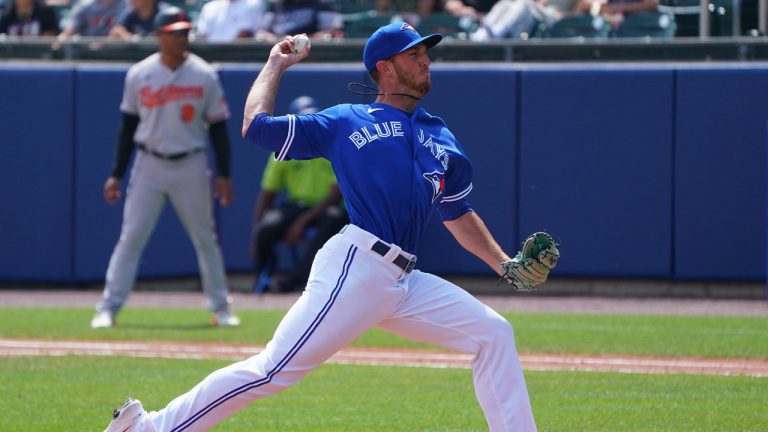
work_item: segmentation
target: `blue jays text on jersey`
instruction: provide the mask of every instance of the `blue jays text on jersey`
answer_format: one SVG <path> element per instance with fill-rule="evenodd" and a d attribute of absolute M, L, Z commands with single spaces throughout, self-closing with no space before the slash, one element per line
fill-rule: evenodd
<path fill-rule="evenodd" d="M 463 150 L 441 118 L 429 115 L 422 107 L 409 114 L 389 105 L 376 103 L 371 105 L 351 104 L 336 105 L 316 114 L 307 115 L 272 117 L 264 113 L 259 114 L 250 125 L 246 135 L 247 140 L 275 152 L 276 159 L 307 159 L 323 157 L 331 161 L 352 223 L 375 235 L 385 242 L 396 244 L 406 251 L 415 254 L 425 226 L 435 206 L 443 221 L 453 220 L 471 210 L 467 197 L 472 189 L 472 167 Z"/>

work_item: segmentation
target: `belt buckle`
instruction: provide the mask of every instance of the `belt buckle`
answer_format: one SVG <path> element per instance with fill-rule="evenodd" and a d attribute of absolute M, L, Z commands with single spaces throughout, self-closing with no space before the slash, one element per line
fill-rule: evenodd
<path fill-rule="evenodd" d="M 405 273 L 409 273 L 414 269 L 417 259 L 415 256 L 408 260 L 408 263 L 404 269 Z"/>

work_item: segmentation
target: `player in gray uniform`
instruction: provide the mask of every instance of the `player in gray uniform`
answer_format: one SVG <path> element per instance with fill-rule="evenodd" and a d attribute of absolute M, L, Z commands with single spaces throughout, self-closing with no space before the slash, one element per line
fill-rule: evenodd
<path fill-rule="evenodd" d="M 159 12 L 155 20 L 159 51 L 130 68 L 127 75 L 121 109 L 123 117 L 112 174 L 104 186 L 104 198 L 110 205 L 119 201 L 122 178 L 134 147 L 138 147 L 126 199 L 121 235 L 110 259 L 103 299 L 96 307 L 97 312 L 91 323 L 92 328 L 112 327 L 119 312 L 134 285 L 141 254 L 166 203 L 169 199 L 194 244 L 201 274 L 203 289 L 208 297 L 214 325 L 239 325 L 239 319 L 231 313 L 229 293 L 222 256 L 214 230 L 212 210 L 210 175 L 205 151 L 210 138 L 216 156 L 217 174 L 214 193 L 224 207 L 231 202 L 233 195 L 229 174 L 229 140 L 226 127 L 229 111 L 216 71 L 200 57 L 188 52 L 188 33 L 192 26 L 186 14 L 180 8 L 170 7 Z"/>

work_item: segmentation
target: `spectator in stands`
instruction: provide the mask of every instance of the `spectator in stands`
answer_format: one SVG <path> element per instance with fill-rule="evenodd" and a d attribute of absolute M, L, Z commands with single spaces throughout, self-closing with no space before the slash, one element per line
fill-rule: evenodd
<path fill-rule="evenodd" d="M 539 23 L 549 26 L 563 17 L 574 13 L 574 9 L 580 0 L 499 0 L 480 23 L 479 28 L 469 36 L 471 41 L 484 41 L 497 39 L 527 37 Z"/>
<path fill-rule="evenodd" d="M 479 21 L 488 13 L 497 1 L 498 0 L 446 0 L 443 7 L 444 11 L 456 16 L 470 16 Z"/>
<path fill-rule="evenodd" d="M 6 34 L 10 36 L 56 36 L 60 30 L 55 10 L 38 0 L 13 0 L 13 2 L 8 4 L 0 17 L 0 34 Z"/>
<path fill-rule="evenodd" d="M 111 30 L 117 22 L 119 16 L 126 10 L 127 5 L 125 0 L 80 0 L 71 11 L 64 29 L 59 35 L 59 40 L 65 40 L 73 35 L 90 36 L 108 36 Z"/>
<path fill-rule="evenodd" d="M 131 8 L 124 10 L 122 14 L 118 17 L 118 21 L 109 33 L 109 37 L 119 38 L 129 40 L 135 37 L 142 37 L 149 36 L 154 34 L 154 20 L 159 10 L 169 7 L 169 5 L 163 2 L 158 2 L 158 0 L 131 0 Z"/>
<path fill-rule="evenodd" d="M 309 240 L 305 253 L 297 264 L 282 282 L 271 285 L 270 289 L 281 292 L 285 292 L 303 288 L 308 278 L 314 256 L 324 243 L 340 230 L 348 221 L 348 216 L 342 205 L 342 197 L 329 161 L 324 159 L 277 161 L 270 155 L 262 179 L 262 190 L 257 200 L 254 213 L 252 252 L 257 277 L 266 265 L 275 265 L 276 258 L 275 247 L 281 240 L 292 245 L 304 239 L 308 228 L 313 227 L 315 232 Z M 307 96 L 302 96 L 293 101 L 289 108 L 289 112 L 300 115 L 317 113 L 317 108 L 313 99 Z M 274 206 L 278 196 L 284 190 L 285 196 L 281 203 Z"/>
<path fill-rule="evenodd" d="M 443 5 L 442 0 L 377 0 L 377 5 L 376 10 L 381 13 L 394 13 L 401 16 L 403 21 L 408 23 L 415 27 L 420 23 L 423 18 L 435 12 L 439 12 L 443 11 Z"/>
<path fill-rule="evenodd" d="M 270 0 L 265 17 L 264 26 L 257 36 L 257 38 L 269 41 L 276 41 L 284 36 L 305 33 L 312 39 L 328 40 L 343 37 L 343 20 L 335 2 L 331 0 Z"/>
<path fill-rule="evenodd" d="M 265 13 L 263 0 L 212 0 L 204 4 L 196 24 L 196 39 L 212 42 L 230 42 L 239 38 L 253 38 L 262 27 Z"/>
<path fill-rule="evenodd" d="M 657 11 L 658 5 L 658 0 L 579 0 L 575 9 L 575 13 L 586 14 L 588 13 L 594 16 L 601 15 L 605 17 L 612 26 L 617 27 L 621 24 L 624 15 L 636 13 L 653 12 Z"/>

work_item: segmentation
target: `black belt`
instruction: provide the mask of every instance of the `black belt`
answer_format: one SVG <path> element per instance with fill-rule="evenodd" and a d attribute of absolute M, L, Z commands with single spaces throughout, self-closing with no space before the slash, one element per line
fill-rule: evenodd
<path fill-rule="evenodd" d="M 195 153 L 201 152 L 204 149 L 198 148 L 185 152 L 173 153 L 168 154 L 159 152 L 148 148 L 142 144 L 138 144 L 139 149 L 144 152 L 158 158 L 166 160 L 178 160 Z"/>
<path fill-rule="evenodd" d="M 399 254 L 392 262 L 407 273 L 411 272 L 415 266 L 416 260 L 416 256 L 411 259 Z M 381 241 L 377 241 L 370 249 L 382 256 L 384 256 L 390 251 L 391 247 L 385 243 Z"/>

